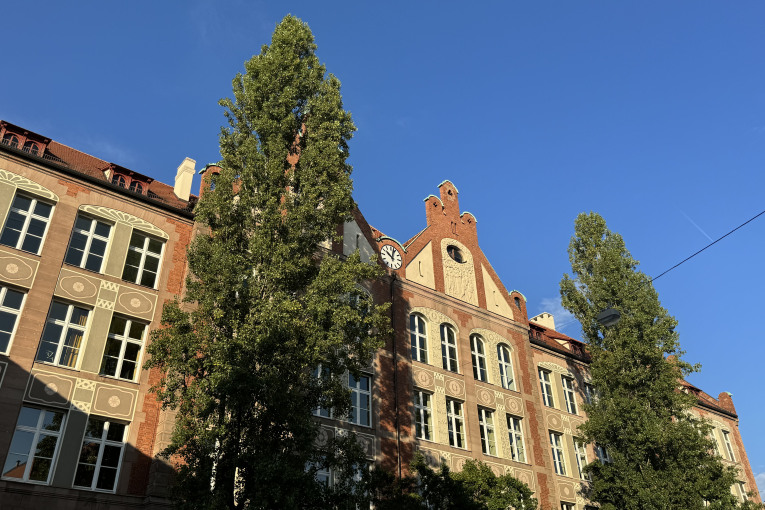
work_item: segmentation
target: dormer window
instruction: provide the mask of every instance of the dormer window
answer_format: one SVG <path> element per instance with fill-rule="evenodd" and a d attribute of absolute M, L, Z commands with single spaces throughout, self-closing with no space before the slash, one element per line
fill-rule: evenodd
<path fill-rule="evenodd" d="M 31 141 L 26 141 L 23 147 L 23 151 L 30 153 L 34 155 L 38 155 L 39 153 L 39 148 L 37 144 Z"/>
<path fill-rule="evenodd" d="M 11 133 L 6 133 L 3 137 L 2 141 L 4 145 L 8 145 L 13 148 L 18 148 L 19 142 L 19 140 L 17 136 Z"/>
<path fill-rule="evenodd" d="M 143 186 L 140 182 L 136 181 L 131 181 L 129 189 L 137 193 L 143 194 Z"/>
<path fill-rule="evenodd" d="M 125 177 L 121 175 L 115 174 L 112 179 L 112 184 L 125 188 L 127 187 L 126 181 Z"/>

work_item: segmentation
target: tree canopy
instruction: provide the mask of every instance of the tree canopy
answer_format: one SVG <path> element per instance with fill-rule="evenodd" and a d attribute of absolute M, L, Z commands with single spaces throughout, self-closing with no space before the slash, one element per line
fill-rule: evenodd
<path fill-rule="evenodd" d="M 726 467 L 713 452 L 713 443 L 709 436 L 710 426 L 691 412 L 696 397 L 680 390 L 680 380 L 700 367 L 683 361 L 676 328 L 677 322 L 661 305 L 650 278 L 637 269 L 638 263 L 629 253 L 621 236 L 609 230 L 603 218 L 594 213 L 577 216 L 568 252 L 574 276 L 564 275 L 560 285 L 563 305 L 580 321 L 592 358 L 590 371 L 598 397 L 593 404 L 585 406 L 589 420 L 579 429 L 585 440 L 605 448 L 610 462 L 591 462 L 585 469 L 593 480 L 587 496 L 604 510 L 623 510 L 737 508 L 738 503 L 730 490 L 738 475 L 733 467 Z M 606 328 L 597 321 L 597 313 L 608 308 L 616 308 L 622 316 L 616 325 Z"/>
<path fill-rule="evenodd" d="M 311 412 L 319 407 L 332 408 L 335 418 L 347 417 L 352 411 L 347 382 L 368 366 L 389 327 L 386 306 L 376 306 L 363 284 L 381 276 L 378 266 L 361 262 L 358 252 L 343 259 L 320 246 L 336 238 L 337 227 L 350 218 L 353 209 L 351 167 L 347 162 L 349 141 L 355 129 L 350 114 L 343 109 L 339 81 L 319 63 L 311 30 L 301 20 L 288 15 L 276 27 L 271 42 L 245 64 L 245 72 L 233 79 L 233 98 L 221 100 L 229 124 L 220 133 L 220 175 L 204 175 L 215 183 L 214 189 L 203 193 L 195 209 L 199 230 L 188 251 L 188 276 L 184 301 L 166 304 L 162 317 L 163 328 L 154 332 L 147 366 L 165 374 L 154 388 L 164 406 L 178 410 L 171 443 L 163 453 L 178 460 L 177 494 L 181 508 L 235 509 L 331 507 L 361 497 L 354 485 L 354 475 L 363 464 L 363 453 L 351 434 L 317 443 L 318 425 Z M 332 487 L 315 481 L 317 470 L 333 469 Z"/>

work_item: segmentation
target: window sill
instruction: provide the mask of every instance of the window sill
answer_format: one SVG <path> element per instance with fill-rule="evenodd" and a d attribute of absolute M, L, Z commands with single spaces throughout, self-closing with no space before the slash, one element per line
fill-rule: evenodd
<path fill-rule="evenodd" d="M 138 381 L 125 379 L 114 376 L 99 373 L 98 376 L 105 379 L 112 381 L 116 381 L 121 382 L 138 385 L 140 384 Z M 84 489 L 87 490 L 91 490 L 89 489 Z"/>
<path fill-rule="evenodd" d="M 27 255 L 31 255 L 37 257 L 38 259 L 41 258 L 40 252 L 35 253 L 20 249 L 21 248 L 16 248 L 13 246 L 2 244 L 0 244 L 0 247 L 12 249 L 13 250 Z"/>
<path fill-rule="evenodd" d="M 105 275 L 104 274 L 102 270 L 96 271 L 80 266 L 64 262 L 64 266 L 66 267 L 78 269 L 85 271 L 89 273 L 101 276 Z"/>

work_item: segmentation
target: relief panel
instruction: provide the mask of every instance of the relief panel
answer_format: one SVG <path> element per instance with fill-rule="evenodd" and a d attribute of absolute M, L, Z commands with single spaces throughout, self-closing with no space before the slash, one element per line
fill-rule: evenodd
<path fill-rule="evenodd" d="M 122 211 L 117 210 L 101 206 L 91 205 L 81 205 L 78 209 L 91 215 L 107 219 L 114 223 L 121 223 L 126 224 L 133 228 L 136 228 L 156 237 L 166 240 L 170 239 L 168 234 L 161 229 L 150 223 L 142 219 Z"/>
<path fill-rule="evenodd" d="M 35 278 L 39 262 L 33 259 L 11 253 L 4 250 L 0 250 L 0 279 L 9 283 L 25 288 L 31 288 Z"/>
<path fill-rule="evenodd" d="M 427 390 L 434 391 L 435 387 L 434 382 L 434 375 L 433 371 L 428 370 L 418 367 L 413 366 L 413 379 L 415 386 Z"/>
<path fill-rule="evenodd" d="M 56 288 L 54 292 L 54 295 L 78 302 L 88 304 L 92 306 L 96 304 L 97 296 L 101 281 L 99 278 L 84 275 L 80 273 L 63 267 L 60 272 Z"/>
<path fill-rule="evenodd" d="M 443 263 L 444 277 L 444 284 L 445 294 L 474 305 L 478 307 L 475 270 L 471 253 L 463 244 L 453 239 L 447 239 L 441 240 L 441 254 Z M 462 263 L 457 262 L 448 255 L 447 250 L 447 245 L 453 245 L 457 247 L 462 251 L 464 262 Z"/>
<path fill-rule="evenodd" d="M 133 410 L 138 391 L 133 390 L 129 390 L 114 386 L 101 383 L 96 383 L 92 406 L 92 411 L 98 414 L 111 417 L 115 417 L 129 420 L 132 419 Z"/>
<path fill-rule="evenodd" d="M 119 286 L 117 297 L 114 307 L 114 311 L 151 321 L 153 317 L 157 298 L 156 294 L 139 291 L 125 286 Z"/>
<path fill-rule="evenodd" d="M 576 501 L 577 491 L 574 483 L 568 482 L 558 482 L 557 487 L 560 498 L 568 502 L 572 502 Z"/>
<path fill-rule="evenodd" d="M 546 416 L 546 423 L 549 428 L 560 432 L 564 432 L 564 426 L 562 416 L 560 413 L 547 411 Z"/>
<path fill-rule="evenodd" d="M 514 470 L 514 474 L 515 478 L 529 486 L 534 491 L 536 487 L 536 481 L 532 471 L 527 469 L 517 468 L 517 466 Z"/>
<path fill-rule="evenodd" d="M 59 197 L 53 192 L 41 185 L 22 176 L 0 168 L 0 182 L 7 183 L 17 188 L 28 192 L 33 195 L 44 198 L 50 201 L 57 202 L 59 201 Z"/>
<path fill-rule="evenodd" d="M 75 378 L 37 370 L 33 369 L 29 377 L 24 398 L 26 401 L 40 404 L 51 405 L 62 407 L 68 407 L 75 383 Z"/>

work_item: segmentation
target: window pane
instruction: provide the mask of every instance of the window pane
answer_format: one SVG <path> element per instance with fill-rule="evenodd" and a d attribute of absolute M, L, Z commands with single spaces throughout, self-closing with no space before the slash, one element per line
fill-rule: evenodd
<path fill-rule="evenodd" d="M 156 278 L 156 274 L 148 271 L 144 270 L 141 279 L 140 284 L 144 286 L 150 287 L 154 287 L 155 280 Z"/>
<path fill-rule="evenodd" d="M 7 332 L 11 332 L 14 327 L 16 319 L 16 315 L 8 312 L 0 311 L 0 331 Z"/>
<path fill-rule="evenodd" d="M 44 415 L 42 424 L 42 428 L 46 430 L 53 431 L 57 431 L 60 429 L 64 414 L 62 412 L 48 411 L 43 411 Z"/>
<path fill-rule="evenodd" d="M 158 254 L 161 253 L 162 244 L 163 243 L 159 241 L 154 239 L 150 239 L 149 242 L 148 247 L 148 251 L 154 253 Z"/>
<path fill-rule="evenodd" d="M 71 321 L 72 324 L 76 324 L 81 326 L 85 326 L 87 320 L 88 314 L 88 310 L 82 309 L 83 308 L 74 307 L 72 314 Z"/>
<path fill-rule="evenodd" d="M 11 213 L 4 229 L 0 238 L 0 243 L 7 246 L 16 247 L 20 236 L 20 226 L 18 229 L 14 229 L 12 225 L 12 216 L 16 213 Z"/>
<path fill-rule="evenodd" d="M 42 411 L 38 409 L 30 408 L 26 407 L 22 407 L 18 418 L 17 425 L 21 427 L 27 427 L 36 428 L 38 423 L 39 418 Z M 30 448 L 31 446 L 31 440 L 30 442 Z"/>
<path fill-rule="evenodd" d="M 122 442 L 124 438 L 124 434 L 126 426 L 118 423 L 110 422 L 110 426 L 107 435 L 107 440 L 116 441 Z"/>
<path fill-rule="evenodd" d="M 137 361 L 140 350 L 140 345 L 132 343 L 128 343 L 125 349 L 125 353 L 124 358 L 126 360 L 133 361 Z"/>
<path fill-rule="evenodd" d="M 90 487 L 92 486 L 93 478 L 95 471 L 95 465 L 79 464 L 77 468 L 73 485 L 75 486 Z M 95 464 L 95 461 L 92 463 Z"/>
<path fill-rule="evenodd" d="M 94 233 L 99 236 L 105 237 L 109 237 L 110 229 L 110 225 L 101 222 L 97 222 Z"/>
<path fill-rule="evenodd" d="M 121 317 L 117 316 L 113 316 L 110 327 L 109 333 L 118 335 L 122 335 L 124 332 L 127 324 L 127 320 Z"/>
<path fill-rule="evenodd" d="M 94 254 L 102 257 L 105 253 L 107 244 L 106 241 L 99 239 L 93 239 L 91 242 L 90 250 L 89 250 L 91 254 Z"/>
<path fill-rule="evenodd" d="M 131 282 L 135 282 L 137 278 L 138 274 L 138 268 L 130 265 L 125 265 L 122 277 L 123 279 Z"/>
<path fill-rule="evenodd" d="M 51 307 L 50 312 L 50 316 L 51 318 L 63 321 L 65 321 L 68 310 L 68 306 L 59 302 L 54 302 Z"/>
<path fill-rule="evenodd" d="M 41 238 L 32 236 L 30 235 L 25 236 L 25 237 L 20 250 L 26 251 L 32 253 L 38 253 L 41 242 Z"/>
<path fill-rule="evenodd" d="M 85 436 L 99 439 L 102 437 L 104 425 L 104 422 L 101 420 L 91 418 L 88 422 L 86 431 Z"/>
<path fill-rule="evenodd" d="M 28 237 L 31 233 L 31 235 L 36 237 L 40 237 L 44 234 L 47 223 L 41 220 L 34 218 L 33 217 L 30 221 L 27 232 Z"/>
<path fill-rule="evenodd" d="M 34 210 L 34 214 L 45 218 L 49 218 L 52 210 L 52 206 L 46 203 L 38 201 L 36 205 Z"/>
<path fill-rule="evenodd" d="M 108 338 L 107 341 L 104 354 L 108 356 L 117 357 L 119 356 L 121 350 L 122 342 L 118 340 L 112 338 Z"/>
<path fill-rule="evenodd" d="M 6 458 L 6 461 L 3 469 L 2 476 L 10 478 L 23 478 L 24 473 L 28 457 L 28 453 L 21 454 L 9 453 Z"/>
<path fill-rule="evenodd" d="M 32 463 L 32 467 L 29 476 L 29 480 L 38 481 L 47 481 L 48 476 L 50 469 L 51 463 L 51 459 L 45 458 L 41 458 L 35 457 Z"/>
<path fill-rule="evenodd" d="M 128 336 L 131 338 L 138 340 L 141 340 L 146 326 L 144 324 L 137 322 L 132 322 Z"/>
<path fill-rule="evenodd" d="M 91 464 L 95 465 L 97 462 L 98 456 L 100 449 L 100 443 L 96 442 L 84 442 L 80 453 L 79 462 L 82 463 Z"/>
<path fill-rule="evenodd" d="M 123 379 L 133 380 L 135 375 L 135 368 L 136 364 L 132 361 L 124 360 L 120 372 L 119 377 Z"/>
<path fill-rule="evenodd" d="M 158 258 L 147 255 L 144 264 L 144 270 L 148 270 L 156 273 L 159 266 L 159 260 Z"/>
<path fill-rule="evenodd" d="M 85 264 L 85 269 L 96 272 L 100 272 L 102 264 L 103 257 L 92 253 L 89 255 Z"/>
<path fill-rule="evenodd" d="M 12 207 L 19 209 L 23 211 L 29 211 L 33 200 L 22 195 L 17 194 L 13 202 Z"/>
<path fill-rule="evenodd" d="M 116 478 L 117 470 L 113 468 L 107 468 L 102 465 L 99 473 L 96 487 L 99 489 L 108 490 L 113 490 Z"/>
<path fill-rule="evenodd" d="M 9 308 L 20 310 L 23 299 L 24 294 L 21 292 L 14 291 L 10 289 L 7 289 L 6 294 L 3 305 Z"/>

